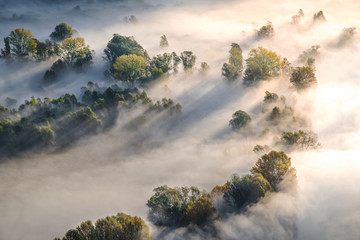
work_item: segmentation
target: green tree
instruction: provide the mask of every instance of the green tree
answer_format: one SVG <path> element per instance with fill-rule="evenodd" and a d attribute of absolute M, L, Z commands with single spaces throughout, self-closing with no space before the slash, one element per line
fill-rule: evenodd
<path fill-rule="evenodd" d="M 165 185 L 154 189 L 154 195 L 148 200 L 147 205 L 150 209 L 149 218 L 156 226 L 174 226 L 179 227 L 188 225 L 193 220 L 195 224 L 205 222 L 205 217 L 210 216 L 213 212 L 213 208 L 208 205 L 208 202 L 202 200 L 201 198 L 209 199 L 210 195 L 205 192 L 201 192 L 197 187 L 193 187 L 170 188 Z M 209 213 L 204 213 L 202 210 L 207 209 Z M 200 206 L 202 202 L 205 206 Z"/>
<path fill-rule="evenodd" d="M 287 147 L 298 148 L 301 150 L 311 150 L 316 149 L 321 147 L 321 145 L 317 140 L 317 136 L 314 132 L 310 131 L 304 131 L 300 130 L 298 131 L 293 131 L 295 132 L 287 131 L 283 131 L 281 137 L 281 143 Z"/>
<path fill-rule="evenodd" d="M 258 160 L 254 167 L 249 171 L 253 174 L 261 174 L 270 184 L 272 188 L 276 191 L 278 190 L 278 185 L 285 177 L 285 176 L 289 174 L 295 176 L 295 169 L 291 165 L 291 159 L 283 152 L 272 151 L 267 154 L 265 154 L 260 158 Z"/>
<path fill-rule="evenodd" d="M 126 82 L 131 86 L 133 87 L 138 81 L 146 76 L 146 62 L 144 58 L 143 57 L 132 54 L 128 55 L 124 55 L 117 58 L 113 66 L 114 72 L 114 77 L 119 80 Z"/>
<path fill-rule="evenodd" d="M 228 79 L 229 80 L 234 80 L 238 78 L 241 74 L 243 70 L 243 62 L 242 51 L 241 47 L 237 44 L 232 42 L 230 52 L 229 50 L 230 55 L 228 63 L 224 63 L 222 69 L 222 75 Z"/>
<path fill-rule="evenodd" d="M 267 103 L 272 103 L 277 102 L 279 98 L 277 94 L 276 93 L 272 93 L 268 91 L 265 92 L 264 102 Z"/>
<path fill-rule="evenodd" d="M 259 80 L 266 80 L 279 75 L 279 72 L 281 68 L 281 57 L 274 52 L 261 47 L 250 50 L 249 56 L 246 60 L 247 67 L 245 71 L 244 82 L 247 85 L 252 85 L 256 84 Z"/>
<path fill-rule="evenodd" d="M 256 174 L 251 175 L 247 175 L 241 178 L 237 174 L 233 175 L 231 179 L 228 183 L 229 186 L 224 193 L 224 199 L 227 204 L 237 211 L 243 211 L 249 204 L 256 203 L 260 198 L 264 197 L 266 193 L 273 190 L 269 182 L 260 174 Z"/>
<path fill-rule="evenodd" d="M 253 151 L 257 154 L 263 154 L 271 150 L 271 148 L 270 147 L 266 145 L 262 146 L 260 145 L 256 145 L 255 147 L 254 145 Z"/>
<path fill-rule="evenodd" d="M 315 74 L 312 68 L 308 66 L 303 66 L 305 67 L 299 67 L 295 68 L 291 75 L 290 80 L 290 81 L 296 89 L 300 90 L 303 89 L 313 86 L 317 84 L 317 80 L 316 79 Z"/>
<path fill-rule="evenodd" d="M 14 55 L 21 56 L 25 56 L 32 55 L 36 54 L 36 49 L 37 45 L 33 35 L 30 30 L 26 30 L 22 28 L 18 28 L 10 32 L 9 39 L 9 43 L 11 51 Z"/>
<path fill-rule="evenodd" d="M 143 48 L 134 38 L 135 37 L 130 37 L 122 36 L 118 34 L 114 34 L 113 37 L 108 43 L 104 51 L 104 52 L 112 67 L 115 62 L 117 58 L 123 55 L 134 55 L 141 56 L 146 60 L 150 59 L 147 53 Z"/>
<path fill-rule="evenodd" d="M 45 60 L 53 56 L 58 53 L 58 46 L 53 42 L 49 40 L 44 41 L 46 42 L 41 42 L 36 39 L 35 40 L 37 44 L 36 53 L 37 58 L 40 60 Z"/>
<path fill-rule="evenodd" d="M 56 26 L 54 31 L 50 34 L 50 38 L 55 42 L 60 42 L 68 38 L 69 38 L 73 37 L 74 33 L 74 31 L 71 26 L 66 24 L 67 23 L 61 23 Z"/>
<path fill-rule="evenodd" d="M 232 118 L 229 123 L 233 130 L 238 130 L 244 127 L 250 123 L 251 122 L 251 118 L 245 111 L 240 110 L 238 111 L 237 111 L 233 114 Z"/>
<path fill-rule="evenodd" d="M 187 221 L 196 225 L 201 226 L 205 224 L 214 220 L 217 216 L 216 210 L 213 205 L 210 199 L 205 197 L 199 197 L 193 202 L 189 204 L 187 208 L 185 213 Z"/>
<path fill-rule="evenodd" d="M 90 46 L 86 44 L 84 39 L 80 37 L 75 37 L 77 38 L 68 38 L 66 39 L 60 44 L 59 49 L 59 54 L 61 58 L 66 64 L 67 66 L 76 67 L 81 67 L 86 64 L 90 63 L 92 59 L 92 51 L 90 50 Z"/>
<path fill-rule="evenodd" d="M 192 53 L 194 52 L 189 51 L 186 51 L 182 52 L 180 57 L 182 61 L 183 65 L 184 71 L 187 71 L 192 70 L 195 65 L 196 61 L 196 56 Z"/>
<path fill-rule="evenodd" d="M 168 73 L 172 68 L 172 55 L 168 53 L 163 53 L 165 54 L 154 56 L 150 63 L 150 68 L 152 69 L 156 67 L 158 70 L 159 71 L 161 70 L 164 74 Z"/>
<path fill-rule="evenodd" d="M 130 216 L 123 213 L 119 213 L 115 216 L 109 216 L 105 218 L 96 220 L 95 227 L 91 221 L 86 221 L 82 223 L 75 229 L 70 229 L 61 240 L 123 240 L 152 240 L 149 228 L 144 221 L 140 218 L 135 216 L 135 217 Z M 61 238 L 56 238 L 53 240 L 60 239 Z"/>
<path fill-rule="evenodd" d="M 282 116 L 280 108 L 277 106 L 275 106 L 272 110 L 269 116 L 269 120 L 272 121 L 276 121 L 280 120 Z"/>

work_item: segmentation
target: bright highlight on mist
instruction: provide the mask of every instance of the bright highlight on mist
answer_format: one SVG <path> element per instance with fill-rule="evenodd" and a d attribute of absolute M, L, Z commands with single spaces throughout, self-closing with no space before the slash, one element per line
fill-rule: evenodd
<path fill-rule="evenodd" d="M 0 239 L 50 239 L 59 240 L 112 239 L 116 240 L 247 239 L 358 239 L 360 219 L 359 203 L 360 193 L 358 189 L 360 118 L 356 110 L 360 108 L 359 34 L 359 3 L 351 0 L 341 4 L 322 1 L 236 1 L 164 1 L 160 0 L 70 1 L 24 0 L 0 1 Z"/>

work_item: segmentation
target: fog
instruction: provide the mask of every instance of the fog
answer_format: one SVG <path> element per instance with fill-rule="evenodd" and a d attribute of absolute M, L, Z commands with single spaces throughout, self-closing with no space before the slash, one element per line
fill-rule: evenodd
<path fill-rule="evenodd" d="M 236 215 L 216 224 L 220 239 L 359 239 L 360 214 L 359 165 L 360 116 L 356 110 L 360 108 L 359 33 L 360 21 L 359 16 L 360 2 L 350 0 L 340 3 L 325 0 L 317 1 L 244 1 L 149 1 L 44 1 L 0 1 L 0 38 L 7 37 L 11 30 L 20 27 L 28 29 L 41 41 L 47 39 L 58 23 L 65 22 L 73 27 L 96 53 L 91 67 L 82 73 L 71 73 L 53 85 L 43 86 L 41 77 L 54 61 L 13 63 L 0 59 L 0 105 L 8 97 L 17 99 L 19 104 L 33 96 L 55 98 L 67 92 L 79 95 L 81 87 L 91 80 L 105 87 L 114 83 L 104 81 L 103 73 L 108 64 L 103 59 L 103 50 L 114 33 L 133 37 L 153 56 L 165 52 L 159 46 L 160 36 L 165 33 L 170 45 L 166 52 L 192 50 L 197 57 L 197 69 L 204 60 L 211 66 L 210 72 L 205 77 L 196 70 L 191 74 L 183 72 L 152 84 L 146 91 L 153 100 L 170 97 L 183 105 L 182 114 L 176 118 L 156 117 L 137 130 L 123 129 L 136 115 L 137 111 L 121 114 L 115 127 L 109 131 L 80 141 L 61 152 L 29 155 L 4 161 L 0 165 L 0 239 L 50 239 L 63 236 L 67 230 L 88 219 L 93 220 L 121 212 L 146 218 L 147 212 L 146 202 L 152 194 L 152 189 L 158 186 L 194 186 L 210 191 L 214 186 L 223 184 L 235 173 L 246 175 L 259 157 L 252 150 L 256 144 L 273 144 L 273 135 L 261 138 L 260 133 L 264 128 L 261 113 L 262 103 L 266 90 L 283 95 L 296 111 L 310 122 L 306 128 L 317 133 L 322 146 L 321 150 L 305 152 L 292 151 L 289 155 L 297 172 L 298 184 L 285 187 L 283 192 L 268 195 L 242 215 Z M 320 56 L 315 63 L 318 84 L 316 88 L 300 93 L 291 88 L 288 79 L 281 78 L 265 81 L 255 88 L 245 88 L 240 82 L 228 83 L 221 76 L 221 67 L 228 57 L 231 42 L 239 42 L 245 59 L 250 49 L 260 46 L 270 49 L 294 62 L 303 51 L 314 45 L 320 45 Z M 232 115 L 236 110 L 244 110 L 252 116 L 251 134 L 234 133 L 228 125 Z M 276 34 L 272 39 L 258 40 L 254 32 L 268 21 L 273 23 Z M 344 41 L 340 31 L 349 27 L 357 27 L 356 34 L 348 41 Z M 312 20 L 313 14 L 321 10 L 324 12 L 327 22 L 314 24 Z M 303 8 L 305 15 L 299 25 L 293 25 L 290 18 Z M 186 228 L 169 233 L 164 239 L 182 239 Z M 123 18 L 134 14 L 140 21 L 136 24 L 125 23 Z M 204 239 L 200 233 L 186 235 L 188 239 Z M 154 236 L 163 237 L 155 227 L 151 226 Z"/>

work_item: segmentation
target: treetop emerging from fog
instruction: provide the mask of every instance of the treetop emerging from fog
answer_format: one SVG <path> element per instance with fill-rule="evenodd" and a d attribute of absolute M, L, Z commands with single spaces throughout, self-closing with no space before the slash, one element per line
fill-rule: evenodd
<path fill-rule="evenodd" d="M 56 26 L 54 31 L 50 34 L 50 38 L 54 41 L 56 42 L 60 42 L 66 39 L 66 38 L 70 38 L 74 35 L 74 31 L 71 26 L 66 24 L 67 23 L 60 23 L 60 24 Z"/>

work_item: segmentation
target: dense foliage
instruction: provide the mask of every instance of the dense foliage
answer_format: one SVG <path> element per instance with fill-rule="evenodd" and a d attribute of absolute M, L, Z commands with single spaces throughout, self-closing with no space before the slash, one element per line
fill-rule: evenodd
<path fill-rule="evenodd" d="M 90 220 L 83 222 L 78 226 L 74 229 L 68 230 L 65 235 L 62 239 L 56 237 L 54 240 L 117 240 L 152 240 L 149 228 L 144 221 L 140 218 L 135 216 L 135 217 L 122 213 L 119 213 L 115 216 L 109 216 L 105 218 L 97 220 L 94 225 Z"/>
<path fill-rule="evenodd" d="M 291 75 L 290 80 L 290 81 L 296 89 L 300 90 L 303 89 L 313 86 L 317 84 L 317 82 L 314 71 L 313 70 L 311 67 L 306 66 L 304 67 L 299 67 L 295 68 Z"/>
<path fill-rule="evenodd" d="M 266 80 L 279 75 L 281 67 L 281 57 L 274 52 L 270 50 L 266 49 L 262 47 L 257 47 L 259 48 L 252 49 L 249 54 L 249 57 L 245 60 L 247 64 L 244 77 L 244 83 L 247 85 L 252 85 L 256 84 L 259 80 Z"/>
<path fill-rule="evenodd" d="M 87 87 L 82 88 L 82 102 L 78 101 L 75 95 L 66 94 L 56 99 L 43 98 L 43 100 L 32 97 L 30 101 L 26 101 L 17 110 L 0 107 L 0 152 L 2 157 L 9 155 L 17 154 L 29 151 L 42 151 L 52 147 L 58 147 L 70 145 L 74 141 L 82 137 L 103 131 L 113 126 L 117 117 L 122 109 L 128 109 L 138 106 L 143 106 L 145 110 L 144 114 L 150 114 L 165 111 L 171 114 L 176 113 L 181 111 L 181 104 L 175 104 L 173 100 L 165 98 L 155 103 L 148 97 L 145 91 L 140 92 L 137 88 L 129 89 L 121 89 L 116 86 L 104 90 L 99 88 L 90 81 Z"/>
<path fill-rule="evenodd" d="M 117 58 L 123 55 L 128 55 L 132 54 L 135 55 L 140 56 L 147 60 L 149 57 L 146 51 L 134 38 L 135 37 L 130 37 L 122 36 L 118 34 L 114 34 L 113 37 L 108 43 L 104 51 L 105 54 L 112 68 L 112 64 L 114 64 Z"/>
<path fill-rule="evenodd" d="M 160 226 L 176 227 L 185 226 L 191 223 L 200 225 L 214 218 L 216 212 L 210 200 L 210 196 L 206 191 L 201 191 L 195 187 L 191 187 L 171 188 L 165 185 L 164 186 L 158 187 L 154 189 L 154 195 L 148 200 L 147 205 L 150 209 L 149 216 L 150 221 L 154 223 L 155 225 Z"/>
<path fill-rule="evenodd" d="M 251 118 L 245 111 L 239 110 L 233 114 L 232 118 L 229 123 L 233 130 L 238 130 L 244 127 L 250 123 L 251 122 Z"/>
<path fill-rule="evenodd" d="M 229 50 L 230 56 L 228 62 L 229 63 L 224 63 L 222 69 L 222 74 L 226 79 L 231 80 L 235 80 L 239 77 L 240 77 L 243 70 L 243 62 L 242 51 L 241 47 L 237 44 L 236 43 L 232 43 L 231 45 L 231 49 Z"/>
<path fill-rule="evenodd" d="M 59 23 L 55 28 L 55 29 L 50 35 L 51 40 L 52 40 L 55 42 L 60 42 L 65 40 L 65 39 L 73 37 L 75 31 L 73 30 L 71 26 L 66 24 L 67 23 Z"/>
<path fill-rule="evenodd" d="M 220 215 L 225 215 L 223 211 L 221 214 L 216 212 L 226 208 L 226 214 L 245 212 L 249 206 L 256 203 L 268 193 L 276 191 L 280 191 L 279 183 L 287 177 L 296 178 L 295 170 L 291 165 L 291 160 L 285 153 L 281 152 L 272 151 L 260 157 L 252 169 L 250 174 L 240 177 L 235 173 L 230 180 L 222 186 L 215 186 L 210 194 L 195 187 L 191 187 L 171 188 L 165 185 L 154 189 L 154 193 L 148 201 L 147 205 L 150 209 L 148 217 L 151 222 L 160 227 L 183 227 L 191 224 L 196 225 L 201 228 L 212 226 L 214 220 L 220 219 Z M 218 209 L 214 208 L 214 203 L 219 197 L 223 199 L 225 206 Z"/>
<path fill-rule="evenodd" d="M 275 34 L 274 28 L 271 22 L 268 22 L 264 27 L 263 25 L 257 33 L 258 40 L 259 39 L 261 39 L 272 38 Z"/>

